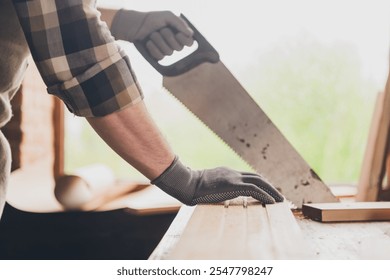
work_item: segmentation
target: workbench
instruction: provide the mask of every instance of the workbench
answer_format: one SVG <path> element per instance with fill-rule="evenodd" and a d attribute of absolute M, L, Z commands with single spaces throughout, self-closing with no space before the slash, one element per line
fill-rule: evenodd
<path fill-rule="evenodd" d="M 12 242 L 3 235 L 8 234 L 9 238 L 19 239 L 17 245 L 23 240 L 32 244 L 33 236 L 47 242 L 52 237 L 57 237 L 57 254 L 60 245 L 59 232 L 64 231 L 63 240 L 69 239 L 69 230 L 64 230 L 68 225 L 79 230 L 71 231 L 75 240 L 82 227 L 86 233 L 93 232 L 98 220 L 100 228 L 111 229 L 114 216 L 118 227 L 123 229 L 123 238 L 131 239 L 146 236 L 140 229 L 144 228 L 150 237 L 149 241 L 135 242 L 142 249 L 130 250 L 125 246 L 117 246 L 117 251 L 112 251 L 112 255 L 107 255 L 107 251 L 101 250 L 101 256 L 94 251 L 84 251 L 93 254 L 95 258 L 131 258 L 129 252 L 138 252 L 134 258 L 167 259 L 181 238 L 196 207 L 182 206 L 176 215 L 176 211 L 181 206 L 167 199 L 168 204 L 161 205 L 153 201 L 153 197 L 159 200 L 163 200 L 163 193 L 138 192 L 130 195 L 135 201 L 148 202 L 146 206 L 150 208 L 149 201 L 165 210 L 157 215 L 148 216 L 150 211 L 143 211 L 141 216 L 137 217 L 139 211 L 131 212 L 127 206 L 131 204 L 136 207 L 128 198 L 118 204 L 107 205 L 108 209 L 102 209 L 102 212 L 84 213 L 61 213 L 51 190 L 52 182 L 46 182 L 47 176 L 39 176 L 34 182 L 34 188 L 31 188 L 31 183 L 24 181 L 25 176 L 18 176 L 18 172 L 14 172 L 12 178 L 13 187 L 9 189 L 8 195 L 9 201 L 13 207 L 7 207 L 1 225 L 2 240 L 10 246 Z M 299 235 L 305 243 L 305 254 L 290 254 L 287 258 L 306 259 L 344 260 L 353 259 L 390 259 L 390 222 L 374 222 L 320 223 L 303 217 L 300 211 L 291 211 L 286 209 L 299 229 Z M 263 226 L 260 222 L 252 230 L 257 237 L 255 239 L 262 249 L 263 253 L 259 258 L 268 259 L 273 259 L 261 245 L 268 243 L 267 239 L 262 238 L 260 230 Z M 349 189 L 333 186 L 332 191 L 337 197 L 344 197 L 343 200 L 352 199 L 355 194 L 355 188 Z M 291 243 L 297 244 L 291 231 L 286 233 L 287 239 L 276 232 L 276 239 L 284 241 L 283 247 L 287 247 Z M 44 224 L 53 230 L 43 236 L 38 224 Z M 272 219 L 276 221 L 287 212 L 276 214 Z M 230 217 L 230 221 L 235 225 L 235 219 L 240 220 L 243 216 Z M 15 232 L 29 236 L 28 238 L 16 238 Z M 46 213 L 39 213 L 41 209 L 44 201 L 46 206 Z M 25 245 L 25 251 L 40 252 L 37 250 L 31 250 Z M 84 258 L 75 251 L 73 257 Z M 24 226 L 26 230 L 20 230 L 20 225 Z M 141 256 L 141 251 L 149 253 Z M 105 246 L 110 246 L 111 239 Z M 28 257 L 23 253 L 20 257 Z M 32 174 L 38 174 L 32 169 Z M 128 226 L 124 229 L 122 223 Z M 15 255 L 17 250 L 11 250 Z M 246 233 L 238 232 L 244 236 Z"/>
<path fill-rule="evenodd" d="M 294 211 L 294 217 L 301 230 L 306 246 L 307 253 L 303 259 L 342 260 L 351 260 L 362 259 L 367 260 L 386 259 L 390 259 L 390 222 L 354 222 L 322 223 L 305 218 L 300 211 Z M 156 260 L 167 259 L 175 247 L 182 236 L 184 230 L 194 211 L 195 207 L 182 206 L 173 222 L 159 244 L 148 259 Z M 297 259 L 302 259 L 302 255 L 297 253 Z M 290 241 L 295 243 L 295 240 Z"/>

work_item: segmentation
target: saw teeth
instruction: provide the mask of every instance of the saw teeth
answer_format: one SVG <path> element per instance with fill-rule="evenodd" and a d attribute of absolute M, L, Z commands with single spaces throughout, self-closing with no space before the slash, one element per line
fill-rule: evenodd
<path fill-rule="evenodd" d="M 206 127 L 208 128 L 210 132 L 215 135 L 218 139 L 236 155 L 241 159 L 251 168 L 253 172 L 258 173 L 254 167 L 239 155 L 239 153 L 229 145 L 216 133 L 205 123 L 192 111 L 186 106 L 173 94 L 166 88 L 163 85 L 163 89 L 168 93 L 176 100 L 188 111 L 200 122 Z M 298 208 L 293 202 L 286 199 L 285 200 L 289 205 L 291 209 L 296 209 Z M 264 177 L 266 177 L 262 175 L 263 174 L 259 174 L 261 175 Z"/>
<path fill-rule="evenodd" d="M 168 93 L 176 100 L 188 111 L 200 122 L 206 127 L 207 127 L 210 132 L 214 135 L 221 141 L 223 142 L 225 146 L 229 148 L 235 155 L 241 159 L 251 168 L 253 172 L 258 173 L 253 166 L 240 156 L 238 152 L 229 145 L 216 133 L 205 123 L 192 111 L 179 100 L 175 95 L 170 92 L 167 88 L 163 87 L 164 90 Z"/>

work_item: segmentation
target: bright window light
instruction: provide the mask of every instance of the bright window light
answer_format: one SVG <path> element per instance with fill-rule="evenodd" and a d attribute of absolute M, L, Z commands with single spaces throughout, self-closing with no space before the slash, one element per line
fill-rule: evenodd
<path fill-rule="evenodd" d="M 122 1 L 106 0 L 97 2 L 102 6 L 146 11 L 157 10 L 171 10 L 177 14 L 183 13 L 220 53 L 221 59 L 324 181 L 328 183 L 356 183 L 359 176 L 375 99 L 378 92 L 384 89 L 388 71 L 390 1 L 296 0 L 266 0 L 218 1 L 203 0 L 193 1 L 174 0 Z M 211 132 L 162 88 L 160 75 L 145 61 L 132 45 L 121 42 L 131 58 L 132 64 L 143 89 L 148 108 L 174 150 L 185 163 L 195 168 L 209 168 L 222 165 L 241 170 L 251 169 Z M 99 162 L 110 166 L 118 176 L 139 179 L 143 177 L 106 147 L 82 119 L 72 117 L 67 114 L 66 169 L 70 171 L 81 166 Z"/>

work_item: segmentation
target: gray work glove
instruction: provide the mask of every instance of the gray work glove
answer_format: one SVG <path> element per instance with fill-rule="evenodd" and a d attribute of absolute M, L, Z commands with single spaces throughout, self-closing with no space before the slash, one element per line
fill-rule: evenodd
<path fill-rule="evenodd" d="M 111 28 L 111 32 L 114 37 L 119 40 L 125 40 L 130 42 L 141 41 L 147 38 L 146 47 L 152 56 L 158 60 L 162 59 L 167 55 L 171 55 L 174 50 L 180 51 L 185 46 L 191 46 L 193 42 L 193 32 L 181 18 L 169 11 L 147 12 L 141 12 L 122 9 L 117 12 L 113 20 Z"/>
<path fill-rule="evenodd" d="M 163 190 L 183 203 L 189 205 L 195 205 L 201 203 L 216 203 L 235 198 L 239 196 L 250 196 L 258 200 L 264 204 L 271 204 L 277 202 L 281 202 L 285 199 L 277 190 L 257 174 L 237 172 L 228 168 L 220 167 L 213 169 L 195 171 L 183 165 L 177 157 L 176 157 L 172 164 L 157 178 L 151 182 Z"/>

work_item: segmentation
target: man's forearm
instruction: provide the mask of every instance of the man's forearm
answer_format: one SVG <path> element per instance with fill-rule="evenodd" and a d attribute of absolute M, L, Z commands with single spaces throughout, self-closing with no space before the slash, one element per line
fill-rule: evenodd
<path fill-rule="evenodd" d="M 99 117 L 87 118 L 88 122 L 108 145 L 125 160 L 148 178 L 152 180 L 159 176 L 173 161 L 175 156 L 159 130 L 150 116 L 143 102 L 142 101 L 134 105 L 129 106 L 122 110 L 103 117 Z"/>

